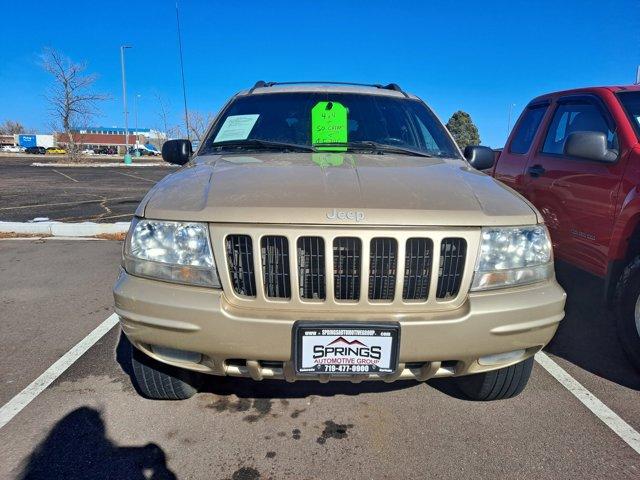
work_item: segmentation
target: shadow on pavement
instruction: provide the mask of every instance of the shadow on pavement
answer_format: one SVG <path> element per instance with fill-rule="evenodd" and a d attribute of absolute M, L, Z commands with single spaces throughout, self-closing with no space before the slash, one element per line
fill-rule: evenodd
<path fill-rule="evenodd" d="M 631 389 L 640 390 L 640 373 L 636 371 L 626 357 L 617 336 L 613 313 L 606 307 L 604 299 L 604 284 L 603 280 L 564 263 L 556 262 L 556 277 L 567 293 L 566 315 L 552 341 L 545 350 L 570 362 L 594 374 Z"/>
<path fill-rule="evenodd" d="M 299 381 L 291 383 L 281 380 L 266 380 L 258 382 L 250 379 L 229 377 L 220 377 L 206 376 L 205 385 L 199 390 L 203 392 L 212 393 L 220 396 L 235 395 L 240 398 L 286 399 L 295 398 L 304 398 L 310 396 L 328 397 L 338 395 L 346 395 L 355 396 L 366 393 L 377 393 L 402 390 L 408 388 L 417 387 L 420 383 L 413 381 L 398 381 L 391 383 L 376 381 L 371 381 L 356 383 L 336 381 L 322 384 L 316 381 Z"/>
<path fill-rule="evenodd" d="M 139 447 L 119 447 L 105 436 L 105 427 L 99 411 L 88 407 L 82 407 L 73 411 L 60 420 L 51 430 L 45 440 L 41 442 L 27 460 L 20 478 L 24 480 L 41 479 L 144 479 L 163 480 L 177 478 L 166 465 L 166 457 L 162 449 L 157 445 L 152 443 Z"/>
<path fill-rule="evenodd" d="M 135 390 L 138 395 L 143 396 L 136 383 L 134 380 L 133 368 L 131 362 L 131 350 L 133 347 L 121 329 L 120 334 L 115 354 L 116 360 L 125 374 L 129 377 L 130 385 Z"/>

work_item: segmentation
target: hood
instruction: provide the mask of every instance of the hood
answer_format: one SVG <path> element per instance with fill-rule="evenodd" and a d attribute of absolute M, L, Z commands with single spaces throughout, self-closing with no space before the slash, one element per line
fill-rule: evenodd
<path fill-rule="evenodd" d="M 534 210 L 518 195 L 492 178 L 471 168 L 462 160 L 406 156 L 338 153 L 261 153 L 250 155 L 216 155 L 196 157 L 189 165 L 166 177 L 148 193 L 136 213 L 150 218 L 161 219 L 229 223 L 390 225 L 471 226 L 532 224 L 538 222 Z"/>

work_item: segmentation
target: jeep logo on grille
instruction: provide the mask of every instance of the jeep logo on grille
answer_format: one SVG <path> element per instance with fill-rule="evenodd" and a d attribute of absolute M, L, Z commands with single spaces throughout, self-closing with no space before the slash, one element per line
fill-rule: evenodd
<path fill-rule="evenodd" d="M 365 215 L 363 211 L 357 211 L 349 210 L 343 211 L 334 209 L 329 212 L 328 211 L 326 215 L 329 220 L 354 220 L 359 223 L 365 219 Z"/>

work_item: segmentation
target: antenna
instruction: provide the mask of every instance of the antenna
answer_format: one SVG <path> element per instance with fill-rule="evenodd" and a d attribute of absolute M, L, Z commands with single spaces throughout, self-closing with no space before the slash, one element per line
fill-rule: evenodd
<path fill-rule="evenodd" d="M 184 73 L 181 34 L 179 18 L 178 2 L 176 0 L 176 11 L 177 31 L 179 47 L 180 62 L 182 83 L 184 106 L 185 119 L 185 123 L 187 134 L 187 139 L 191 140 L 190 139 L 190 134 L 187 103 L 186 90 Z"/>
<path fill-rule="evenodd" d="M 636 85 L 640 85 L 640 65 L 638 65 L 636 73 L 636 78 L 635 83 Z"/>

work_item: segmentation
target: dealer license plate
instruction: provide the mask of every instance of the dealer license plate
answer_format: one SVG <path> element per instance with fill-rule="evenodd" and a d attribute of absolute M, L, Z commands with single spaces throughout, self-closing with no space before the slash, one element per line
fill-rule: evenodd
<path fill-rule="evenodd" d="M 294 328 L 294 357 L 297 372 L 301 374 L 317 374 L 345 375 L 378 373 L 390 374 L 396 370 L 398 361 L 398 347 L 400 327 L 397 323 L 363 324 L 297 322 Z"/>

